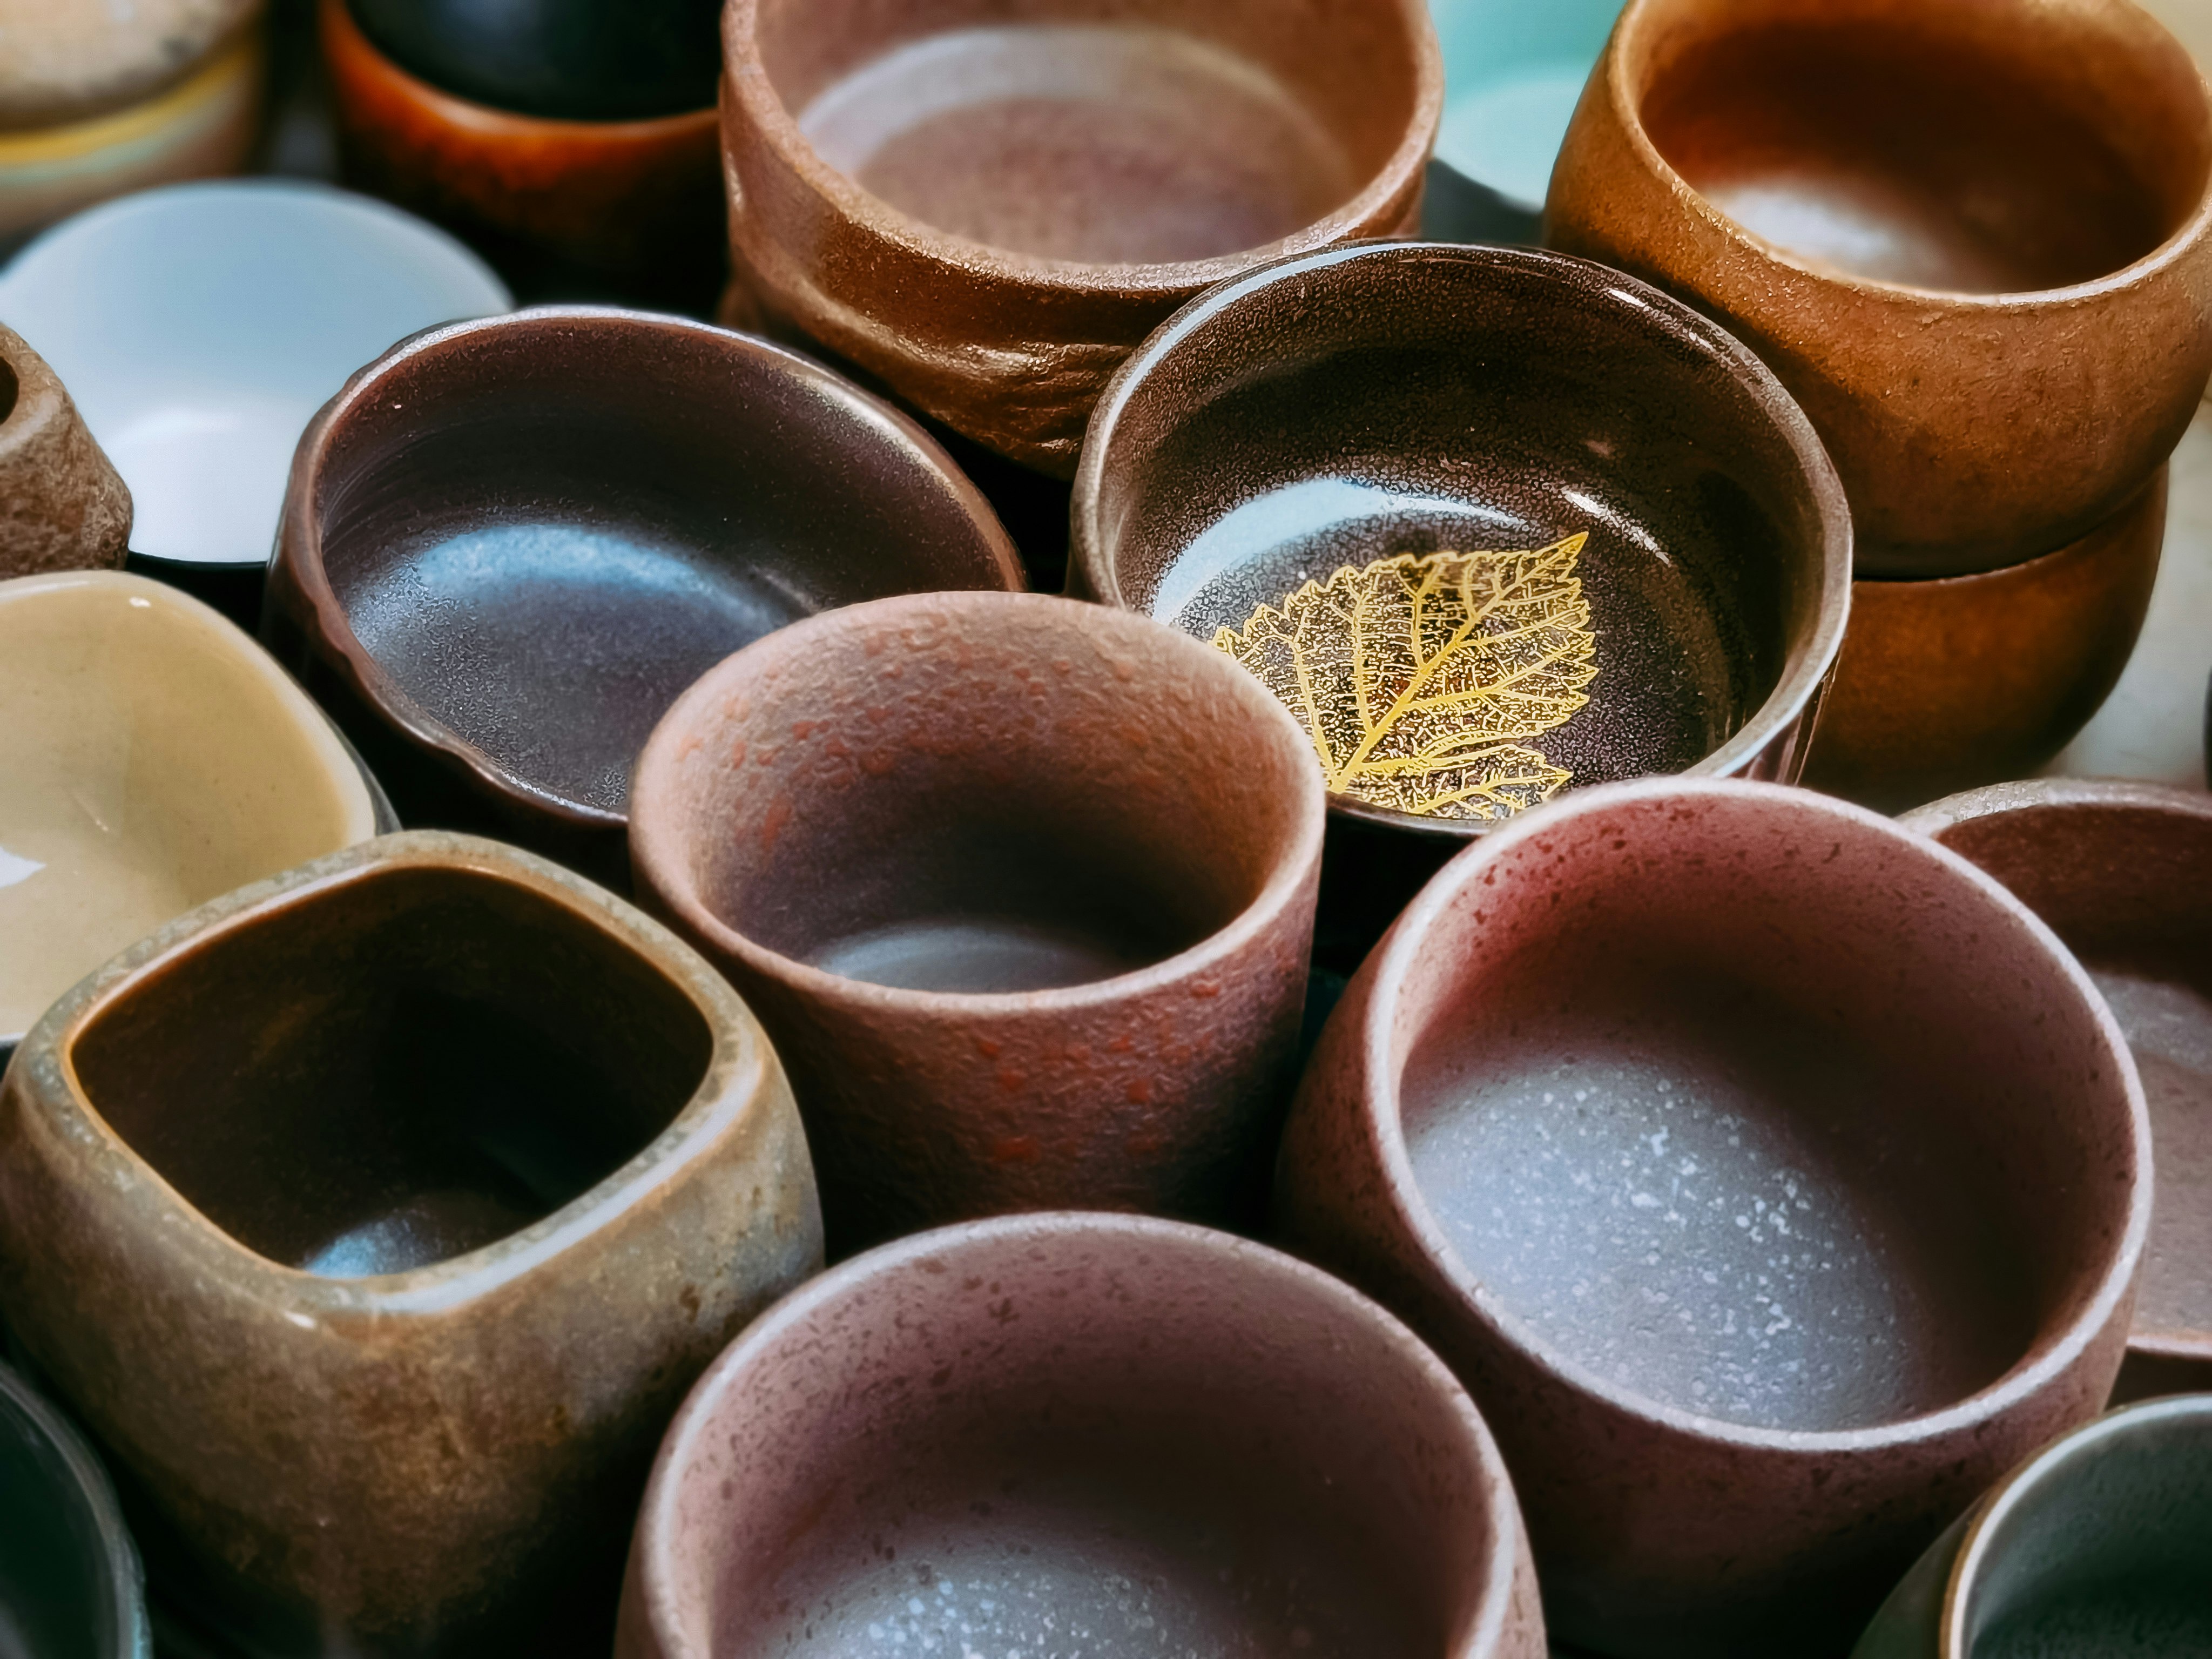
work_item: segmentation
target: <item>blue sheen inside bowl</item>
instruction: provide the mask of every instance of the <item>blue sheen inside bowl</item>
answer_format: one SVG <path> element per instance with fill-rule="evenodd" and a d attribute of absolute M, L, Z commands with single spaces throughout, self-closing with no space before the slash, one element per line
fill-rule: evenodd
<path fill-rule="evenodd" d="M 1432 0 L 1431 9 L 1442 45 L 1446 71 L 1446 102 L 1435 149 L 1439 161 L 1528 212 L 1540 210 L 1554 159 L 1584 83 L 1601 52 L 1623 0 Z"/>

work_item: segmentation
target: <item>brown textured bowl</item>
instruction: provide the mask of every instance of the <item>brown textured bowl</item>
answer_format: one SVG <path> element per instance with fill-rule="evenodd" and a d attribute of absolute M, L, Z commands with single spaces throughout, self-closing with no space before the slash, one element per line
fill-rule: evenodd
<path fill-rule="evenodd" d="M 1205 1218 L 1255 1218 L 1290 1085 L 1304 991 L 1324 811 L 1310 753 L 1288 715 L 1227 659 L 1144 619 L 1056 598 L 982 594 L 915 595 L 829 613 L 774 635 L 708 672 L 670 712 L 640 757 L 630 837 L 638 890 L 721 966 L 760 1013 L 790 1068 L 820 1171 L 833 1253 L 934 1223 L 1020 1209 L 1138 1209 Z"/>
<path fill-rule="evenodd" d="M 1181 305 L 1213 283 L 1266 260 L 1363 236 L 1412 233 L 1443 93 L 1434 28 L 1422 0 L 1309 0 L 1287 15 L 1279 0 L 733 0 L 726 11 L 723 132 L 735 268 L 769 314 L 872 374 L 931 416 L 1030 467 L 1070 475 L 1091 407 L 1121 357 Z"/>
<path fill-rule="evenodd" d="M 1948 793 L 2035 772 L 2058 753 L 2096 713 L 2124 670 L 2142 625 L 2159 569 L 2166 521 L 2167 477 L 2162 467 L 2140 496 L 2078 542 L 2030 562 L 1962 577 L 1855 582 L 1849 628 L 1803 771 L 1807 785 L 1891 812 Z"/>
<path fill-rule="evenodd" d="M 414 336 L 354 376 L 301 437 L 270 580 L 262 633 L 361 745 L 408 823 L 497 830 L 618 884 L 626 879 L 625 817 L 632 762 L 657 720 L 700 673 L 760 635 L 814 610 L 910 590 L 1020 587 L 1019 561 L 984 501 L 913 422 L 815 363 L 757 340 L 672 317 L 567 307 L 454 325 Z"/>
<path fill-rule="evenodd" d="M 78 985 L 32 1031 L 0 1085 L 0 1289 L 15 1334 L 143 1498 L 139 1536 L 158 1585 L 257 1654 L 605 1654 L 618 1592 L 623 1542 L 656 1442 L 691 1381 L 752 1316 L 820 1265 L 820 1226 L 804 1137 L 777 1059 L 744 1006 L 693 951 L 613 896 L 526 854 L 471 837 L 389 836 L 241 890 L 181 919 Z"/>
<path fill-rule="evenodd" d="M 1206 1655 L 1208 1659 L 1544 1659 L 1534 1579 L 1510 1484 L 1481 1419 L 1446 1370 L 1397 1321 L 1343 1285 L 1267 1249 L 1192 1226 L 1095 1214 L 1048 1214 L 974 1224 L 905 1239 L 834 1271 L 788 1299 L 723 1355 L 692 1394 L 664 1444 L 635 1534 L 617 1659 L 842 1659 L 860 1655 Z"/>
<path fill-rule="evenodd" d="M 2212 111 L 2187 52 L 2126 0 L 1631 0 L 1580 105 L 1553 173 L 1545 228 L 1550 245 L 1606 261 L 1668 289 L 1723 323 L 1769 362 L 1819 429 L 1852 501 L 1862 574 L 1929 577 L 1984 570 L 2066 547 L 2117 512 L 2170 453 L 2193 415 L 2212 363 Z"/>
<path fill-rule="evenodd" d="M 2126 1044 L 2087 978 L 2040 921 L 1967 862 L 1871 813 L 1805 792 L 1728 780 L 1650 780 L 1588 790 L 1503 828 L 1462 855 L 1419 898 L 1346 991 L 1308 1069 L 1282 1147 L 1276 1218 L 1286 1238 L 1404 1316 L 1459 1372 L 1498 1437 L 1531 1527 L 1551 1623 L 1565 1638 L 1620 1656 L 1839 1653 L 1914 1556 L 1987 1485 L 2033 1447 L 2097 1413 L 2120 1364 L 2150 1210 L 2148 1122 Z"/>
<path fill-rule="evenodd" d="M 2130 1400 L 2185 1390 L 2212 1391 L 2212 795 L 2144 784 L 2073 778 L 2002 784 L 1936 803 L 1901 820 L 1988 871 L 2044 919 L 2086 965 L 2129 1040 L 2145 1088 L 2156 1150 L 2156 1203 L 2134 1328 L 2115 1399 Z"/>
<path fill-rule="evenodd" d="M 86 426 L 66 389 L 45 361 L 10 329 L 0 325 L 0 580 L 58 570 L 118 568 L 125 559 L 133 505 L 128 489 Z"/>

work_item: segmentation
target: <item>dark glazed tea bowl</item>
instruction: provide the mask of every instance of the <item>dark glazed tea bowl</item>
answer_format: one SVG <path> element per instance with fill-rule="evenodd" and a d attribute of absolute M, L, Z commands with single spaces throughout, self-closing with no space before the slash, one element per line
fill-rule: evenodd
<path fill-rule="evenodd" d="M 141 1500 L 137 1526 L 157 1587 L 251 1654 L 604 1654 L 611 1632 L 623 1540 L 657 1440 L 692 1379 L 757 1311 L 820 1266 L 819 1216 L 801 1127 L 775 1053 L 742 1003 L 694 952 L 622 901 L 529 854 L 472 838 L 417 833 L 382 838 L 230 895 L 180 920 L 82 982 L 33 1029 L 0 1085 L 0 1297 L 25 1351 L 100 1441 Z"/>
<path fill-rule="evenodd" d="M 2123 1037 L 2081 969 L 2028 909 L 1966 861 L 1868 812 L 1804 792 L 1729 780 L 1650 780 L 1596 788 L 1534 812 L 1464 853 L 1426 889 L 1347 989 L 1308 1069 L 1282 1146 L 1276 1222 L 1287 1240 L 1398 1310 L 1455 1367 L 1498 1435 L 1530 1524 L 1552 1625 L 1568 1640 L 1626 1656 L 1838 1653 L 1916 1554 L 2004 1468 L 2101 1408 L 2121 1361 L 2150 1212 L 2150 1145 L 2142 1091 Z"/>
<path fill-rule="evenodd" d="M 634 1540 L 617 1659 L 842 1659 L 859 1654 L 1204 1655 L 1212 1659 L 1544 1659 L 1534 1578 L 1510 1482 L 1483 1422 L 1449 1373 L 1395 1319 L 1341 1284 L 1266 1248 L 1192 1226 L 1133 1218 L 1062 1212 L 976 1223 L 902 1240 L 836 1270 L 790 1297 L 723 1356 L 690 1395 L 663 1446 Z"/>
<path fill-rule="evenodd" d="M 758 636 L 813 611 L 909 590 L 1020 587 L 1018 559 L 983 499 L 913 422 L 817 364 L 760 341 L 675 318 L 572 307 L 535 310 L 418 334 L 356 375 L 301 439 L 270 585 L 263 634 L 369 756 L 407 823 L 497 830 L 620 884 L 627 874 L 623 831 L 632 762 L 662 713 L 701 672 Z"/>
<path fill-rule="evenodd" d="M 2203 793 L 2112 781 L 2056 779 L 1998 785 L 1938 802 L 1902 820 L 1995 876 L 2049 924 L 2085 965 L 2130 1041 L 2148 1103 L 2156 1151 L 2156 1200 L 2135 1322 L 2116 1396 L 2122 1401 L 2183 1390 L 2212 1391 L 2212 798 Z"/>
<path fill-rule="evenodd" d="M 1206 1219 L 1256 1221 L 1295 1066 L 1325 810 L 1310 750 L 1281 708 L 1224 658 L 1143 619 L 1042 595 L 933 594 L 885 600 L 810 619 L 742 652 L 707 675 L 672 710 L 640 758 L 630 839 L 638 890 L 726 972 L 763 1019 L 791 1071 L 820 1172 L 833 1254 L 936 1223 L 1020 1209 L 1134 1209 Z"/>
<path fill-rule="evenodd" d="M 1290 259 L 1217 288 L 1186 308 L 1130 358 L 1099 403 L 1075 487 L 1070 590 L 1156 617 L 1202 641 L 1227 641 L 1297 709 L 1328 774 L 1334 816 L 1322 921 L 1325 954 L 1348 973 L 1421 882 L 1470 836 L 1559 788 L 1679 770 L 1796 781 L 1820 691 L 1844 634 L 1851 536 L 1842 491 L 1805 418 L 1755 358 L 1709 321 L 1614 270 L 1537 250 L 1383 243 Z M 1444 553 L 1483 556 L 1444 584 L 1425 619 L 1405 599 L 1410 573 L 1377 586 L 1378 561 Z M 1362 627 L 1371 668 L 1341 647 Z"/>
<path fill-rule="evenodd" d="M 0 1652 L 13 1659 L 153 1659 L 139 1562 L 105 1472 L 73 1427 L 11 1369 L 0 1364 Z"/>

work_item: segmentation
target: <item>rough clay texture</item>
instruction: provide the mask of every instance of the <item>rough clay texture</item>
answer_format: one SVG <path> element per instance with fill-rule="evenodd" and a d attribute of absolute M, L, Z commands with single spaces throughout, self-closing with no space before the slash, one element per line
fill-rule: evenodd
<path fill-rule="evenodd" d="M 38 126 L 88 117 L 145 95 L 184 75 L 262 10 L 263 0 L 0 0 L 0 131 Z"/>
<path fill-rule="evenodd" d="M 125 562 L 133 508 L 128 489 L 90 433 L 57 375 L 20 336 L 0 325 L 0 403 L 6 400 L 8 378 L 13 377 L 13 407 L 0 415 L 0 579 L 73 568 L 117 568 Z"/>

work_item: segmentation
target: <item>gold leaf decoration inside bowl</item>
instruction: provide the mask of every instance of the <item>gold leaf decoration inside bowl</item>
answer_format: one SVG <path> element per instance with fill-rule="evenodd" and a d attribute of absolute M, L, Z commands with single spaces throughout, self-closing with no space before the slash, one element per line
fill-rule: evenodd
<path fill-rule="evenodd" d="M 1241 631 L 1222 627 L 1212 641 L 1259 678 L 1306 726 L 1333 793 L 1409 814 L 1470 820 L 1499 820 L 1548 799 L 1572 779 L 1526 742 L 1558 726 L 1589 702 L 1584 689 L 1597 673 L 1589 608 L 1576 571 L 1586 532 L 1536 550 L 1412 553 L 1336 570 L 1324 585 L 1309 580 L 1277 608 L 1261 605 Z"/>

